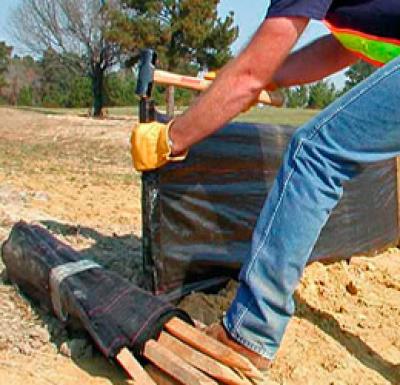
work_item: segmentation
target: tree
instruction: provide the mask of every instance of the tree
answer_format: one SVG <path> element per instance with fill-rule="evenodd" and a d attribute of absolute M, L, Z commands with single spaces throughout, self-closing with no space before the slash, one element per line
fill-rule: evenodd
<path fill-rule="evenodd" d="M 73 57 L 73 54 L 58 53 L 52 49 L 48 49 L 43 53 L 42 57 L 37 61 L 40 69 L 40 98 L 43 105 L 47 107 L 69 107 L 68 99 L 72 84 L 75 78 L 84 76 L 85 72 L 79 65 L 79 57 Z M 68 67 L 64 64 L 68 62 L 71 63 Z"/>
<path fill-rule="evenodd" d="M 5 77 L 5 73 L 7 72 L 11 57 L 12 49 L 12 47 L 7 46 L 5 42 L 0 42 L 0 91 L 7 83 Z"/>
<path fill-rule="evenodd" d="M 301 86 L 289 88 L 284 90 L 285 97 L 286 101 L 286 107 L 293 108 L 303 108 L 307 106 L 308 102 L 309 95 L 308 94 L 308 90 L 307 86 L 301 85 Z"/>
<path fill-rule="evenodd" d="M 324 108 L 334 101 L 337 97 L 336 89 L 333 83 L 330 84 L 328 81 L 319 81 L 309 86 L 309 91 L 308 108 L 316 109 L 320 109 Z"/>
<path fill-rule="evenodd" d="M 33 95 L 33 90 L 31 86 L 23 86 L 19 92 L 18 96 L 17 97 L 17 104 L 21 106 L 31 106 L 34 104 Z"/>
<path fill-rule="evenodd" d="M 68 99 L 65 107 L 71 107 L 76 108 L 81 107 L 90 107 L 91 103 L 91 82 L 90 78 L 83 76 L 75 76 L 72 80 L 71 84 L 69 88 Z"/>
<path fill-rule="evenodd" d="M 158 67 L 166 70 L 187 73 L 195 73 L 200 69 L 216 69 L 225 64 L 232 57 L 230 47 L 238 35 L 238 28 L 234 26 L 233 12 L 224 19 L 218 17 L 217 7 L 220 0 L 124 0 L 122 4 L 122 9 L 112 13 L 112 27 L 108 32 L 109 39 L 119 44 L 133 58 L 133 62 L 137 59 L 139 50 L 146 47 L 156 49 L 158 54 Z"/>
<path fill-rule="evenodd" d="M 362 81 L 371 75 L 371 74 L 377 69 L 368 63 L 363 61 L 360 61 L 353 65 L 344 73 L 347 78 L 343 91 L 344 94 L 346 92 Z"/>
<path fill-rule="evenodd" d="M 41 74 L 40 79 L 40 85 L 39 89 L 41 104 L 47 107 L 64 107 L 68 108 L 75 107 L 89 107 L 92 99 L 91 84 L 90 78 L 77 66 L 68 68 L 61 63 L 69 61 L 72 63 L 76 62 L 70 57 L 64 59 L 65 54 L 59 54 L 51 50 L 47 50 L 38 62 Z M 70 56 L 73 54 L 67 54 Z"/>
<path fill-rule="evenodd" d="M 4 75 L 7 83 L 5 87 L 3 87 L 2 93 L 9 104 L 14 105 L 18 103 L 19 95 L 21 91 L 24 87 L 32 87 L 32 97 L 33 95 L 33 89 L 37 87 L 40 76 L 40 69 L 38 65 L 31 56 L 23 56 L 25 57 L 14 56 L 9 62 L 7 71 Z M 24 90 L 25 93 L 28 90 Z"/>
<path fill-rule="evenodd" d="M 136 87 L 136 79 L 132 75 L 131 71 L 126 70 L 113 73 L 109 75 L 106 80 L 106 90 L 108 105 L 113 106 L 127 106 L 132 105 L 136 103 L 136 96 L 134 91 Z"/>
<path fill-rule="evenodd" d="M 93 103 L 93 116 L 101 116 L 104 102 L 104 73 L 117 62 L 119 50 L 117 46 L 106 39 L 105 34 L 110 24 L 109 15 L 112 10 L 118 7 L 117 0 L 109 0 L 106 5 L 104 0 L 22 0 L 20 5 L 15 10 L 12 18 L 11 25 L 15 38 L 33 53 L 41 55 L 50 51 L 55 52 L 60 60 L 59 64 L 71 70 L 79 67 L 87 72 L 92 81 Z"/>
<path fill-rule="evenodd" d="M 218 17 L 217 6 L 221 0 L 124 0 L 122 4 L 121 10 L 113 11 L 112 16 L 112 26 L 108 32 L 108 37 L 112 40 L 119 43 L 125 51 L 136 57 L 140 48 L 151 47 L 156 49 L 159 55 L 159 64 L 161 68 L 172 71 L 194 72 L 199 68 L 218 68 L 226 63 L 231 57 L 230 45 L 235 41 L 238 35 L 238 28 L 234 26 L 233 12 L 224 19 Z"/>

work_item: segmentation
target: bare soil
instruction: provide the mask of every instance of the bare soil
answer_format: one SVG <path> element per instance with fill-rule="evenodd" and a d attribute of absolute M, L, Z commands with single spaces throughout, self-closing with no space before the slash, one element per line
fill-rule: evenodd
<path fill-rule="evenodd" d="M 129 150 L 129 134 L 135 119 L 96 120 L 68 115 L 49 115 L 0 107 L 0 242 L 5 240 L 13 224 L 20 219 L 40 223 L 63 241 L 136 283 L 144 285 L 140 254 L 140 178 L 132 171 Z M 270 375 L 278 383 L 291 385 L 300 384 L 342 385 L 347 384 L 400 384 L 400 249 L 391 249 L 374 258 L 356 257 L 349 263 L 343 262 L 327 265 L 316 263 L 308 267 L 296 294 L 297 312 L 289 326 L 281 349 Z M 0 261 L 0 385 L 45 384 L 69 385 L 128 384 L 124 374 L 95 351 L 85 335 L 65 330 L 57 320 L 33 306 L 18 290 L 7 283 L 6 273 Z M 232 282 L 218 295 L 194 294 L 186 298 L 180 305 L 201 321 L 209 323 L 219 319 L 228 306 L 234 294 L 236 284 Z"/>

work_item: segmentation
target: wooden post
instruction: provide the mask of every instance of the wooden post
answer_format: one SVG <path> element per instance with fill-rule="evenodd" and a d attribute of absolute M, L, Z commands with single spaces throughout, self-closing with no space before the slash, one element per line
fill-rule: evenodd
<path fill-rule="evenodd" d="M 175 109 L 175 87 L 171 85 L 167 87 L 166 94 L 167 114 L 170 119 L 171 119 L 174 117 Z"/>
<path fill-rule="evenodd" d="M 400 242 L 400 157 L 396 157 L 396 170 L 397 198 L 397 231 L 398 237 L 397 242 Z"/>
<path fill-rule="evenodd" d="M 155 382 L 158 385 L 182 385 L 182 384 L 175 380 L 156 366 L 156 365 L 150 363 L 146 365 L 145 369 L 146 371 Z"/>

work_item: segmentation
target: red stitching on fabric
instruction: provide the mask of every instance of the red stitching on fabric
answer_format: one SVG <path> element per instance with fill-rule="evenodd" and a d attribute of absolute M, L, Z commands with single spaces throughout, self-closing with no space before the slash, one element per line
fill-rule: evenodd
<path fill-rule="evenodd" d="M 118 344 L 117 343 L 117 342 L 126 340 L 127 339 L 123 336 L 119 336 L 115 338 L 114 339 L 108 348 L 106 348 L 105 355 L 108 357 L 110 353 L 113 349 L 114 345 Z"/>
<path fill-rule="evenodd" d="M 130 291 L 133 289 L 131 288 L 129 288 L 117 294 L 110 302 L 110 303 L 105 306 L 101 306 L 93 309 L 88 313 L 90 317 L 95 317 L 93 316 L 100 314 L 98 313 L 103 313 L 110 309 L 118 300 Z"/>
<path fill-rule="evenodd" d="M 169 307 L 169 304 L 166 304 L 156 312 L 153 313 L 143 325 L 129 340 L 129 342 L 131 345 L 136 341 L 137 337 L 141 332 L 150 322 L 153 319 L 158 315 L 165 309 Z M 119 336 L 114 338 L 114 339 L 111 343 L 108 348 L 105 349 L 105 355 L 108 356 L 113 349 L 116 344 L 121 341 L 122 342 L 127 339 L 123 336 Z"/>
<path fill-rule="evenodd" d="M 152 320 L 164 310 L 170 306 L 169 304 L 166 304 L 156 312 L 153 313 L 146 321 L 142 326 L 130 339 L 130 344 L 133 344 L 136 340 L 138 336 L 147 326 L 150 322 Z"/>

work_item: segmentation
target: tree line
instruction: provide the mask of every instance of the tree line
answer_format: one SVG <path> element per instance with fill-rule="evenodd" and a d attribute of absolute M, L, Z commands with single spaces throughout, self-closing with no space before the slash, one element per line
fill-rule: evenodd
<path fill-rule="evenodd" d="M 84 108 L 91 110 L 93 106 L 93 97 L 92 82 L 89 76 L 83 71 L 74 71 L 60 64 L 61 58 L 53 52 L 49 51 L 44 54 L 42 58 L 36 60 L 30 56 L 11 56 L 12 48 L 6 46 L 5 42 L 0 42 L 0 104 L 41 107 Z M 136 74 L 129 69 L 120 69 L 107 73 L 104 78 L 103 91 L 103 103 L 107 106 L 132 106 L 138 102 L 135 95 L 136 81 Z M 179 89 L 175 93 L 177 107 L 189 105 L 194 96 L 189 90 Z M 159 105 L 165 104 L 166 87 L 157 87 L 154 92 L 154 97 Z"/>
<path fill-rule="evenodd" d="M 374 72 L 375 68 L 366 62 L 359 61 L 359 62 L 350 67 L 345 73 L 346 80 L 343 88 L 337 89 L 334 84 L 326 80 L 322 80 L 313 84 L 294 87 L 284 90 L 286 102 L 286 106 L 292 108 L 301 108 L 320 109 L 324 108 L 330 104 L 336 99 L 351 89 Z"/>
<path fill-rule="evenodd" d="M 126 99 L 124 87 L 130 82 L 129 70 L 124 70 L 137 64 L 140 49 L 147 47 L 155 48 L 159 55 L 158 67 L 162 69 L 194 73 L 206 68 L 217 68 L 225 64 L 232 55 L 230 47 L 238 35 L 238 30 L 234 23 L 232 13 L 224 18 L 218 16 L 217 7 L 220 0 L 106 0 L 22 0 L 11 17 L 10 28 L 16 41 L 31 52 L 35 63 L 35 73 L 40 78 L 35 85 L 25 84 L 22 88 L 22 99 L 32 96 L 33 103 L 41 99 L 41 93 L 49 86 L 54 95 L 47 97 L 52 103 L 59 99 L 58 103 L 64 106 L 78 104 L 90 88 L 92 97 L 93 115 L 101 115 L 103 105 L 116 97 Z M 11 67 L 30 67 L 24 64 L 32 58 L 14 58 L 10 60 Z M 53 66 L 51 83 L 47 81 L 48 73 L 43 68 L 51 62 Z M 59 84 L 57 71 L 66 75 L 64 84 Z M 177 99 L 187 97 L 186 93 L 178 92 Z M 118 90 L 112 89 L 111 85 L 119 86 Z M 70 90 L 73 86 L 78 87 L 77 91 Z M 67 94 L 62 95 L 64 89 L 69 90 Z M 130 102 L 129 98 L 124 103 Z"/>
<path fill-rule="evenodd" d="M 12 55 L 12 47 L 0 42 L 0 101 L 12 104 L 57 107 L 90 107 L 93 115 L 100 116 L 104 105 L 131 105 L 135 103 L 135 74 L 132 70 L 137 62 L 140 50 L 145 47 L 155 48 L 159 54 L 158 68 L 166 70 L 196 75 L 199 71 L 218 69 L 232 57 L 231 46 L 238 36 L 238 29 L 235 25 L 233 12 L 224 18 L 219 17 L 217 9 L 220 0 L 22 0 L 11 17 L 10 28 L 16 41 L 32 53 L 28 56 L 20 57 Z M 323 108 L 343 92 L 335 89 L 334 85 L 325 81 L 314 84 L 285 90 L 288 107 Z M 348 71 L 345 90 L 351 87 L 372 71 L 365 64 L 357 64 Z M 193 96 L 189 91 L 176 90 L 177 104 L 188 105 Z M 157 86 L 155 96 L 157 101 L 162 104 L 167 90 Z"/>

